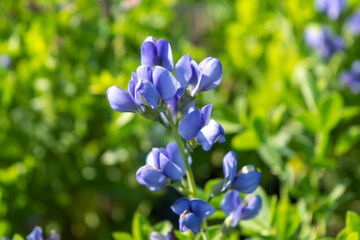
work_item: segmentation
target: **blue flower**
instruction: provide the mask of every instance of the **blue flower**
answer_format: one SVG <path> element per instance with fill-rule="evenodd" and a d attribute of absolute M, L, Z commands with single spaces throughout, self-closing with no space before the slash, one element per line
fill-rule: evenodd
<path fill-rule="evenodd" d="M 234 151 L 230 151 L 224 156 L 223 161 L 224 182 L 223 186 L 221 190 L 222 192 L 229 188 L 230 186 L 234 189 L 242 193 L 247 193 L 245 194 L 251 193 L 259 186 L 261 178 L 261 174 L 257 171 L 253 165 L 248 165 L 244 166 L 241 170 L 236 173 L 237 169 L 237 157 Z"/>
<path fill-rule="evenodd" d="M 156 66 L 152 69 L 149 65 L 142 65 L 137 68 L 137 73 L 132 73 L 132 77 L 128 86 L 128 91 L 116 86 L 110 87 L 106 92 L 111 108 L 120 112 L 136 112 L 139 107 L 144 112 L 145 110 L 144 105 L 148 106 L 153 109 L 156 109 L 161 99 L 166 100 L 173 98 L 177 90 L 177 82 L 174 76 L 166 69 L 160 66 Z"/>
<path fill-rule="evenodd" d="M 0 66 L 4 68 L 9 68 L 11 65 L 11 60 L 10 56 L 6 54 L 2 54 L 1 56 L 0 54 Z"/>
<path fill-rule="evenodd" d="M 32 231 L 26 238 L 28 240 L 43 240 L 43 232 L 41 228 L 39 227 L 35 227 Z M 48 237 L 47 236 L 46 240 L 59 240 L 60 238 L 59 234 L 54 231 L 52 231 Z"/>
<path fill-rule="evenodd" d="M 341 74 L 341 80 L 342 84 L 349 87 L 352 93 L 356 94 L 360 93 L 360 60 L 357 60 L 352 63 L 351 69 Z"/>
<path fill-rule="evenodd" d="M 359 10 L 352 15 L 351 15 L 347 21 L 346 25 L 348 30 L 353 34 L 358 35 L 360 35 L 360 10 Z"/>
<path fill-rule="evenodd" d="M 190 200 L 185 198 L 181 198 L 176 201 L 171 207 L 172 211 L 177 214 L 180 215 L 179 220 L 179 228 L 181 232 L 186 231 L 190 229 L 192 231 L 196 234 L 200 231 L 201 219 L 210 217 L 216 210 L 208 203 L 200 199 L 194 199 Z"/>
<path fill-rule="evenodd" d="M 173 71 L 174 67 L 172 52 L 169 42 L 163 39 L 157 40 L 152 36 L 148 36 L 144 41 L 141 47 L 141 64 L 144 65 L 148 65 L 151 67 L 157 66 L 161 66 L 165 68 L 169 71 Z"/>
<path fill-rule="evenodd" d="M 329 18 L 333 20 L 336 20 L 340 15 L 343 10 L 344 12 L 345 6 L 345 0 L 316 0 L 315 2 L 315 6 L 318 11 L 321 12 L 326 13 Z"/>
<path fill-rule="evenodd" d="M 307 45 L 317 51 L 323 58 L 327 60 L 331 58 L 332 55 L 338 51 L 342 50 L 344 48 L 344 44 L 342 38 L 339 36 L 334 35 L 329 28 L 325 26 L 321 28 L 312 26 L 313 27 L 309 27 L 305 30 L 304 35 L 305 41 Z"/>
<path fill-rule="evenodd" d="M 225 142 L 225 135 L 224 131 L 222 127 L 219 123 L 215 121 L 210 119 L 212 108 L 212 104 L 204 106 L 201 110 L 196 109 L 186 115 L 181 121 L 178 128 L 180 135 L 186 140 L 191 140 L 196 137 L 198 142 L 203 146 L 203 150 L 207 151 L 211 149 L 212 145 L 216 142 L 220 143 Z"/>
<path fill-rule="evenodd" d="M 158 191 L 166 185 L 168 179 L 174 180 L 178 180 L 186 174 L 186 169 L 181 156 L 178 146 L 173 141 L 167 145 L 166 149 L 164 148 L 153 148 L 151 152 L 147 156 L 146 161 L 146 165 L 139 168 L 136 174 L 136 178 L 139 184 L 147 186 L 151 191 Z"/>
<path fill-rule="evenodd" d="M 31 233 L 25 238 L 28 240 L 43 240 L 43 233 L 41 228 L 39 227 L 35 227 Z"/>
<path fill-rule="evenodd" d="M 180 58 L 175 67 L 175 75 L 180 83 L 182 88 L 186 89 L 190 92 L 190 96 L 194 97 L 198 93 L 204 91 L 210 90 L 216 87 L 221 83 L 222 77 L 222 67 L 221 63 L 218 59 L 211 57 L 204 59 L 199 65 L 186 54 Z"/>
<path fill-rule="evenodd" d="M 231 226 L 234 227 L 237 225 L 240 220 L 249 220 L 257 216 L 261 209 L 262 205 L 262 200 L 260 196 L 251 194 L 246 196 L 244 202 L 242 200 L 239 194 L 236 190 L 230 190 L 224 197 L 221 202 L 221 207 L 224 212 L 231 220 Z"/>

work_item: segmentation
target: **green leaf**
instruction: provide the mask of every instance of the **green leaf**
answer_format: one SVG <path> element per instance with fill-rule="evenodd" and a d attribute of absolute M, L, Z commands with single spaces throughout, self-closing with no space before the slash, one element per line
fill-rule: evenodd
<path fill-rule="evenodd" d="M 318 94 L 318 93 L 314 79 L 312 79 L 308 71 L 305 67 L 301 66 L 297 66 L 295 70 L 295 76 L 294 76 L 298 83 L 300 87 L 302 95 L 309 111 L 316 111 L 316 101 Z"/>
<path fill-rule="evenodd" d="M 273 173 L 281 177 L 285 177 L 286 176 L 284 163 L 279 152 L 275 146 L 270 142 L 266 142 L 266 143 L 261 145 L 258 149 L 258 152 L 260 156 L 265 163 L 270 168 Z"/>
<path fill-rule="evenodd" d="M 175 237 L 179 240 L 191 240 L 193 239 L 193 235 L 194 235 L 191 231 L 181 232 L 177 230 L 174 231 Z"/>
<path fill-rule="evenodd" d="M 138 213 L 136 212 L 133 217 L 132 226 L 132 233 L 134 237 L 135 240 L 146 240 L 148 239 L 151 232 L 151 227 L 147 219 L 142 216 Z"/>
<path fill-rule="evenodd" d="M 340 155 L 344 154 L 352 148 L 355 144 L 357 142 L 360 140 L 360 125 L 354 125 L 356 126 L 352 126 L 343 132 L 340 136 L 335 147 L 335 154 Z"/>
<path fill-rule="evenodd" d="M 270 115 L 271 127 L 274 132 L 276 132 L 280 126 L 281 122 L 283 121 L 283 117 L 286 111 L 286 105 L 284 104 L 282 104 L 276 107 L 272 110 Z"/>
<path fill-rule="evenodd" d="M 341 116 L 341 120 L 349 120 L 359 115 L 360 113 L 360 107 L 358 106 L 345 106 L 342 110 Z"/>
<path fill-rule="evenodd" d="M 352 232 L 354 233 L 350 233 L 347 237 L 346 240 L 359 240 L 359 234 L 356 232 Z"/>
<path fill-rule="evenodd" d="M 356 213 L 352 211 L 348 211 L 346 217 L 346 229 L 352 232 L 358 232 L 356 233 L 360 234 L 360 216 Z"/>
<path fill-rule="evenodd" d="M 265 128 L 263 120 L 262 121 L 261 117 L 256 117 L 253 122 L 253 126 L 258 139 L 262 142 L 265 142 L 266 140 Z"/>
<path fill-rule="evenodd" d="M 279 239 L 294 239 L 295 233 L 300 226 L 301 220 L 301 219 L 296 207 L 290 204 L 290 202 L 287 196 L 282 198 L 281 198 L 278 204 L 275 219 L 275 226 L 277 231 L 277 235 Z"/>
<path fill-rule="evenodd" d="M 301 113 L 296 117 L 298 121 L 302 124 L 305 129 L 311 132 L 315 133 L 320 131 L 321 129 L 321 124 L 322 120 L 320 115 L 316 112 L 312 112 L 304 111 Z"/>
<path fill-rule="evenodd" d="M 132 240 L 133 238 L 129 233 L 125 232 L 115 232 L 111 235 L 113 235 L 114 240 Z"/>
<path fill-rule="evenodd" d="M 226 133 L 227 134 L 233 134 L 238 132 L 244 127 L 241 124 L 233 122 L 226 120 L 220 119 L 216 119 L 221 125 Z"/>
<path fill-rule="evenodd" d="M 167 220 L 166 220 L 159 222 L 154 225 L 153 227 L 154 231 L 160 232 L 164 234 L 166 234 L 171 230 L 172 226 L 171 222 Z"/>
<path fill-rule="evenodd" d="M 258 138 L 256 133 L 254 129 L 250 128 L 246 130 L 245 131 L 238 134 L 233 137 L 231 142 L 234 149 L 239 150 L 255 150 L 261 143 L 261 142 Z"/>
<path fill-rule="evenodd" d="M 330 93 L 332 94 L 327 94 L 323 96 L 319 99 L 318 105 L 320 114 L 322 119 L 321 126 L 322 124 L 322 129 L 325 130 L 329 131 L 333 129 L 336 126 L 340 119 L 343 106 L 343 100 L 340 94 L 336 93 Z"/>
<path fill-rule="evenodd" d="M 24 239 L 21 235 L 17 234 L 15 234 L 12 239 L 13 240 L 24 240 Z"/>

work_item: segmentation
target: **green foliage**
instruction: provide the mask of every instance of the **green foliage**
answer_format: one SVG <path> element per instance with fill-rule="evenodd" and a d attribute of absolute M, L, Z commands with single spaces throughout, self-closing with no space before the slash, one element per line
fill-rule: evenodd
<path fill-rule="evenodd" d="M 359 95 L 354 95 L 338 83 L 339 76 L 358 56 L 357 38 L 349 35 L 341 25 L 359 4 L 356 0 L 348 1 L 348 8 L 339 21 L 331 22 L 323 15 L 315 12 L 313 0 L 291 0 L 277 1 L 243 0 L 205 1 L 149 0 L 138 1 L 122 0 L 75 1 L 5 0 L 0 2 L 0 54 L 7 54 L 11 59 L 11 67 L 0 67 L 0 236 L 14 236 L 13 239 L 23 239 L 18 233 L 24 236 L 36 225 L 42 226 L 47 234 L 52 228 L 61 233 L 63 239 L 109 239 L 112 231 L 114 239 L 147 239 L 151 231 L 168 232 L 173 224 L 177 230 L 177 220 L 169 208 L 177 196 L 168 190 L 155 194 L 136 184 L 135 171 L 142 165 L 151 147 L 164 147 L 170 140 L 161 127 L 131 114 L 120 114 L 111 110 L 105 96 L 106 89 L 114 84 L 126 89 L 132 73 L 140 63 L 140 45 L 147 35 L 168 39 L 173 49 L 175 64 L 182 54 L 189 53 L 198 63 L 206 56 L 218 57 L 223 65 L 223 82 L 216 91 L 200 93 L 198 105 L 214 104 L 214 118 L 222 124 L 227 135 L 225 144 L 217 144 L 210 152 L 194 151 L 193 163 L 194 175 L 205 188 L 199 195 L 206 201 L 212 189 L 224 177 L 221 168 L 223 155 L 231 149 L 236 149 L 240 165 L 253 164 L 262 172 L 262 189 L 256 190 L 263 198 L 263 209 L 258 217 L 250 221 L 242 221 L 239 228 L 246 237 L 253 239 L 326 239 L 337 235 L 337 239 L 359 239 L 359 197 L 360 119 Z M 303 30 L 311 23 L 327 23 L 334 31 L 345 36 L 346 49 L 328 61 L 322 60 L 303 43 Z M 216 193 L 210 201 L 218 210 L 210 219 L 209 233 L 212 239 L 222 238 L 218 233 L 225 216 L 219 209 L 223 194 Z M 193 234 L 174 231 L 178 239 L 193 239 Z M 227 239 L 239 239 L 238 231 L 233 230 Z M 172 221 L 154 224 L 168 218 Z"/>

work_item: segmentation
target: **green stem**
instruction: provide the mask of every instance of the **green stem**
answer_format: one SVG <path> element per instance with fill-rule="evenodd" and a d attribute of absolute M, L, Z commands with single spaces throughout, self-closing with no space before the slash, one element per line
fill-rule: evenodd
<path fill-rule="evenodd" d="M 169 122 L 172 134 L 177 144 L 183 160 L 186 169 L 186 173 L 188 181 L 189 190 L 190 194 L 189 194 L 192 198 L 196 198 L 197 196 L 196 191 L 196 187 L 194 178 L 193 173 L 188 161 L 188 156 L 186 152 L 185 151 L 186 147 L 184 142 L 179 134 L 177 126 L 174 123 L 172 119 L 170 111 L 168 111 L 167 118 Z M 211 238 L 208 237 L 207 228 L 207 223 L 206 218 L 202 220 L 203 227 L 202 236 L 203 236 L 203 240 L 207 240 Z"/>
<path fill-rule="evenodd" d="M 202 233 L 203 237 L 204 240 L 210 239 L 208 235 L 207 228 L 207 222 L 205 218 L 203 220 L 202 218 L 203 229 Z"/>
<path fill-rule="evenodd" d="M 185 152 L 185 147 L 184 143 L 179 134 L 175 125 L 174 125 L 171 120 L 171 125 L 172 133 L 174 137 L 180 151 L 186 170 L 186 173 L 189 185 L 189 189 L 191 197 L 196 197 L 196 187 L 193 174 L 190 166 L 188 162 L 188 157 L 186 153 Z"/>

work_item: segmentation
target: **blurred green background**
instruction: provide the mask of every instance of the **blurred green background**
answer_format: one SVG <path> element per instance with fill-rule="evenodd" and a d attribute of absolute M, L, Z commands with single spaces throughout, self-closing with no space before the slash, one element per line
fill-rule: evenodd
<path fill-rule="evenodd" d="M 219 58 L 223 65 L 223 81 L 217 89 L 199 94 L 197 105 L 214 104 L 213 118 L 222 124 L 226 133 L 226 144 L 216 144 L 209 153 L 196 148 L 193 158 L 194 173 L 198 184 L 202 187 L 212 177 L 222 177 L 222 159 L 226 152 L 233 149 L 238 153 L 239 165 L 252 164 L 260 169 L 263 177 L 261 185 L 269 197 L 279 198 L 278 211 L 268 224 L 269 236 L 262 239 L 314 239 L 325 236 L 334 237 L 344 227 L 346 210 L 360 211 L 360 191 L 358 185 L 360 178 L 360 95 L 354 95 L 339 84 L 338 76 L 358 57 L 359 39 L 349 35 L 342 29 L 345 18 L 359 6 L 356 0 L 349 0 L 347 10 L 338 21 L 332 22 L 314 10 L 313 0 L 222 0 L 186 1 L 170 0 L 79 0 L 73 1 L 51 0 L 1 0 L 0 5 L 0 54 L 6 54 L 11 60 L 10 66 L 0 66 L 0 236 L 11 236 L 15 233 L 28 234 L 35 225 L 42 226 L 45 232 L 55 229 L 61 233 L 62 239 L 110 239 L 113 231 L 130 231 L 134 212 L 139 212 L 153 224 L 168 218 L 176 225 L 177 217 L 168 208 L 179 195 L 171 189 L 153 193 L 136 182 L 135 171 L 144 164 L 146 154 L 154 147 L 164 147 L 172 139 L 161 126 L 135 115 L 115 112 L 109 106 L 105 94 L 107 88 L 116 85 L 126 88 L 132 72 L 140 65 L 140 46 L 147 36 L 167 39 L 171 45 L 175 63 L 186 52 L 198 63 L 207 56 Z M 326 62 L 304 44 L 302 31 L 311 23 L 328 24 L 345 39 L 347 48 Z M 286 220 L 280 218 L 286 215 L 293 216 Z"/>

